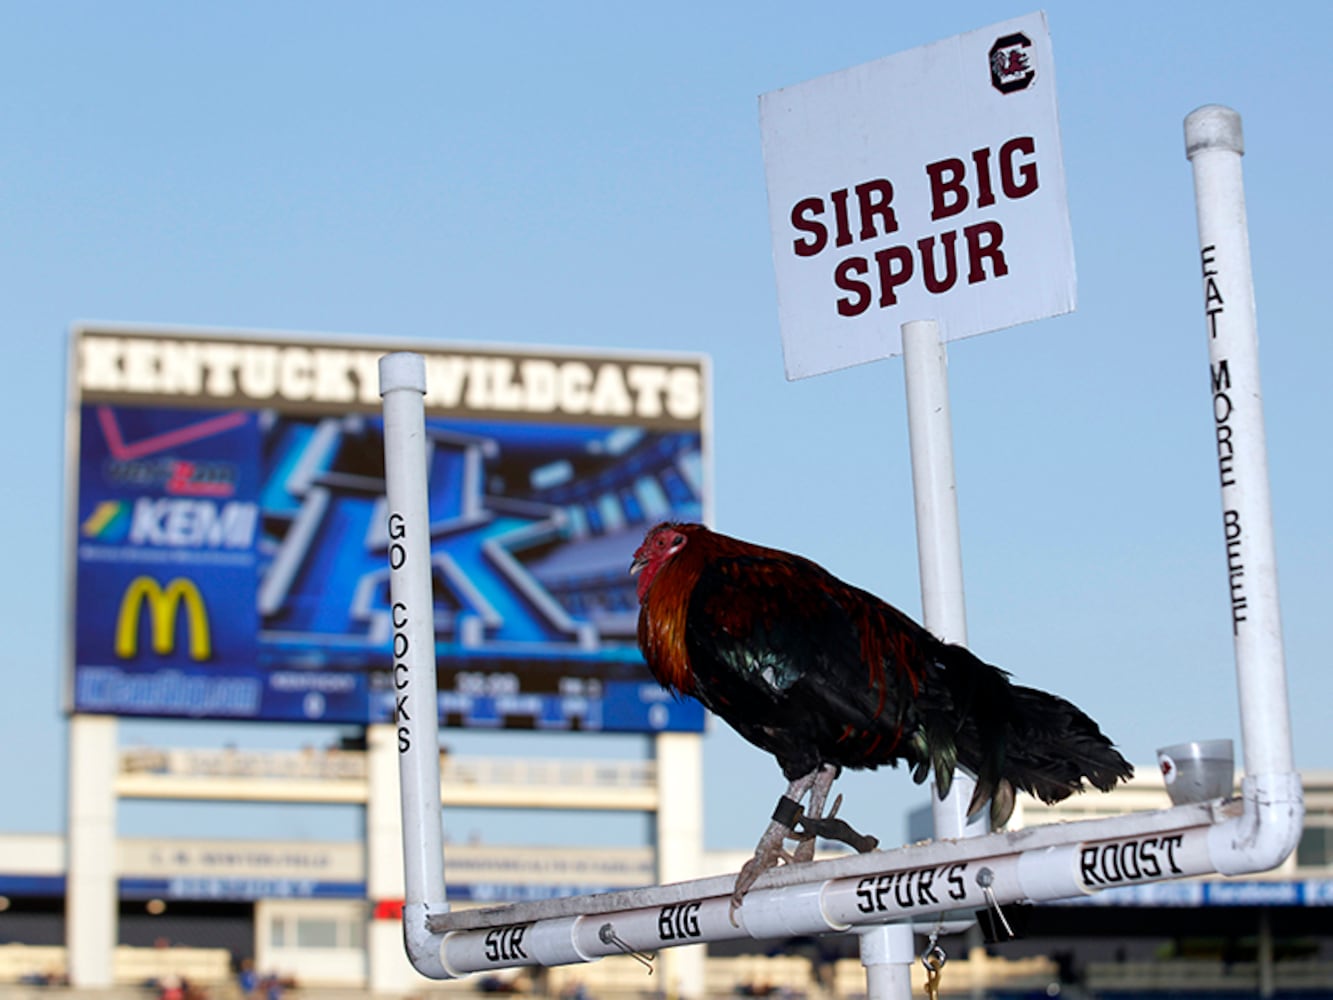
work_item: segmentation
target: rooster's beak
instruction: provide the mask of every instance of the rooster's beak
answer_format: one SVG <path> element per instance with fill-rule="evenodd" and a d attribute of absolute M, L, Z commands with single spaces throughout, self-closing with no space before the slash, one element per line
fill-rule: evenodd
<path fill-rule="evenodd" d="M 636 557 L 632 562 L 629 571 L 630 575 L 635 575 L 647 565 L 647 559 L 642 557 Z"/>

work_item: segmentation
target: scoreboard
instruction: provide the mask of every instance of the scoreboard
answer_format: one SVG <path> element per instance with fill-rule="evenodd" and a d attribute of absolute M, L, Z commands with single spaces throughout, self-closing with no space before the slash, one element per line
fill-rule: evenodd
<path fill-rule="evenodd" d="M 409 349 L 425 356 L 432 569 L 441 722 L 454 726 L 619 731 L 700 730 L 704 713 L 693 701 L 675 701 L 650 678 L 636 647 L 637 599 L 628 566 L 644 531 L 659 520 L 702 520 L 708 516 L 708 361 L 701 356 L 599 353 L 324 337 L 88 325 L 73 330 L 70 361 L 69 664 L 66 710 L 120 715 L 356 723 L 389 721 L 393 710 L 383 447 L 376 364 L 383 353 Z"/>

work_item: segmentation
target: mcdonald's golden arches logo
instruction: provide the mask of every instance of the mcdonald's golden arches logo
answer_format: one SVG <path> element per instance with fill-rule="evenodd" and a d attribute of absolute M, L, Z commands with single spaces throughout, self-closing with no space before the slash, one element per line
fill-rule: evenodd
<path fill-rule="evenodd" d="M 128 659 L 137 655 L 139 626 L 144 606 L 148 607 L 153 652 L 165 656 L 173 651 L 178 614 L 183 603 L 186 608 L 190 658 L 197 661 L 207 660 L 211 652 L 211 637 L 206 609 L 197 585 L 190 579 L 180 577 L 170 580 L 164 587 L 150 576 L 140 576 L 132 580 L 122 598 L 117 619 L 115 638 L 115 651 L 118 657 Z"/>

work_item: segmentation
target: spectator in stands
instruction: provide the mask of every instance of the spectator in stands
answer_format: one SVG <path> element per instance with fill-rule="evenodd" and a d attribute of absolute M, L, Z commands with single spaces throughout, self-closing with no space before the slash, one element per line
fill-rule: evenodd
<path fill-rule="evenodd" d="M 238 976 L 238 985 L 243 996 L 248 1000 L 257 996 L 258 978 L 254 968 L 252 959 L 246 958 L 241 961 Z"/>

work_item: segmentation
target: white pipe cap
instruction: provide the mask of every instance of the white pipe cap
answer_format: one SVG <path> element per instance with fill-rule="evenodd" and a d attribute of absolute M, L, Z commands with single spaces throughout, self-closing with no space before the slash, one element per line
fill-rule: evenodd
<path fill-rule="evenodd" d="M 412 352 L 396 352 L 381 356 L 379 360 L 380 396 L 398 389 L 412 389 L 424 394 L 426 390 L 424 359 L 422 355 Z"/>
<path fill-rule="evenodd" d="M 1184 126 L 1187 158 L 1192 159 L 1196 153 L 1203 150 L 1220 149 L 1244 155 L 1244 146 L 1241 117 L 1234 109 L 1219 105 L 1205 105 L 1186 115 Z"/>

